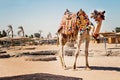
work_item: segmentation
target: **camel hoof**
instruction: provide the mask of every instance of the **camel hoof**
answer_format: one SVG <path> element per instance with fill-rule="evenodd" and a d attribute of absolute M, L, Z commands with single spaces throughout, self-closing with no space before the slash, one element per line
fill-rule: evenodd
<path fill-rule="evenodd" d="M 68 68 L 65 66 L 63 66 L 63 69 L 66 70 Z"/>
<path fill-rule="evenodd" d="M 85 70 L 90 71 L 91 69 L 92 68 L 89 67 L 85 68 Z"/>
<path fill-rule="evenodd" d="M 74 65 L 73 68 L 74 71 L 76 69 L 76 65 Z"/>
<path fill-rule="evenodd" d="M 74 68 L 76 69 L 73 68 L 73 71 L 78 71 L 78 69 Z"/>
<path fill-rule="evenodd" d="M 73 67 L 73 70 L 77 69 L 75 68 L 77 67 Z"/>
<path fill-rule="evenodd" d="M 65 70 L 69 70 L 71 68 L 67 67 L 65 68 L 63 69 Z"/>

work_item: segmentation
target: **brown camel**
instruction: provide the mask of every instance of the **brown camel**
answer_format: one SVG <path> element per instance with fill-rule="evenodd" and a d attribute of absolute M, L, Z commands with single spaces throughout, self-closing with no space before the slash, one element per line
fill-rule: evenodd
<path fill-rule="evenodd" d="M 66 69 L 66 65 L 64 59 L 64 54 L 63 52 L 64 46 L 66 43 L 67 42 L 76 42 L 77 46 L 77 48 L 75 52 L 75 58 L 74 62 L 73 69 L 76 69 L 76 64 L 78 56 L 80 52 L 80 48 L 81 44 L 83 41 L 84 39 L 85 41 L 85 53 L 86 65 L 86 69 L 89 70 L 90 70 L 90 69 L 88 61 L 88 51 L 90 39 L 90 35 L 89 33 L 91 29 L 91 25 L 92 26 L 94 25 L 89 21 L 88 17 L 85 12 L 81 9 L 75 14 L 76 13 L 72 13 L 67 9 L 62 19 L 60 28 L 58 30 L 59 46 L 60 47 L 59 54 L 60 60 L 63 68 Z M 92 14 L 91 18 L 95 19 L 95 21 L 97 22 L 97 26 L 100 30 L 99 26 L 100 27 L 102 23 L 102 20 L 104 20 L 104 15 L 105 11 L 101 12 L 98 12 L 96 9 Z M 95 32 L 94 34 L 96 34 Z"/>

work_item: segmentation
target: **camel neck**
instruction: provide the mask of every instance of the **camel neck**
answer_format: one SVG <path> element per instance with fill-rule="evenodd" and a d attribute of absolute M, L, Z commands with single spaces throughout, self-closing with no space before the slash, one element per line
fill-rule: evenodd
<path fill-rule="evenodd" d="M 102 19 L 101 21 L 98 21 L 97 24 L 95 31 L 95 34 L 99 34 L 101 27 L 102 23 Z"/>

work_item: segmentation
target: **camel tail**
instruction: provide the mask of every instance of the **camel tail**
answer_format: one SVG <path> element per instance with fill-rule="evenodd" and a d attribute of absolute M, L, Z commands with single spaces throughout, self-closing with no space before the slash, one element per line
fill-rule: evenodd
<path fill-rule="evenodd" d="M 58 47 L 59 43 L 59 37 L 57 37 L 57 43 L 56 43 Z"/>
<path fill-rule="evenodd" d="M 59 36 L 58 36 L 61 32 L 62 31 L 62 27 L 60 27 L 57 32 L 57 45 L 59 45 Z"/>

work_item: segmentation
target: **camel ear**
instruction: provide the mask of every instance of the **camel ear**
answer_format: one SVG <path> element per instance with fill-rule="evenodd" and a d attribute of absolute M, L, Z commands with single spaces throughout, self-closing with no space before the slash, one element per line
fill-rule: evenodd
<path fill-rule="evenodd" d="M 94 16 L 94 13 L 91 13 L 91 18 L 95 17 Z"/>
<path fill-rule="evenodd" d="M 96 10 L 94 10 L 94 13 L 97 14 L 99 12 Z"/>
<path fill-rule="evenodd" d="M 77 17 L 79 14 L 79 12 L 77 12 Z"/>
<path fill-rule="evenodd" d="M 105 12 L 106 11 L 101 12 L 104 14 Z"/>

